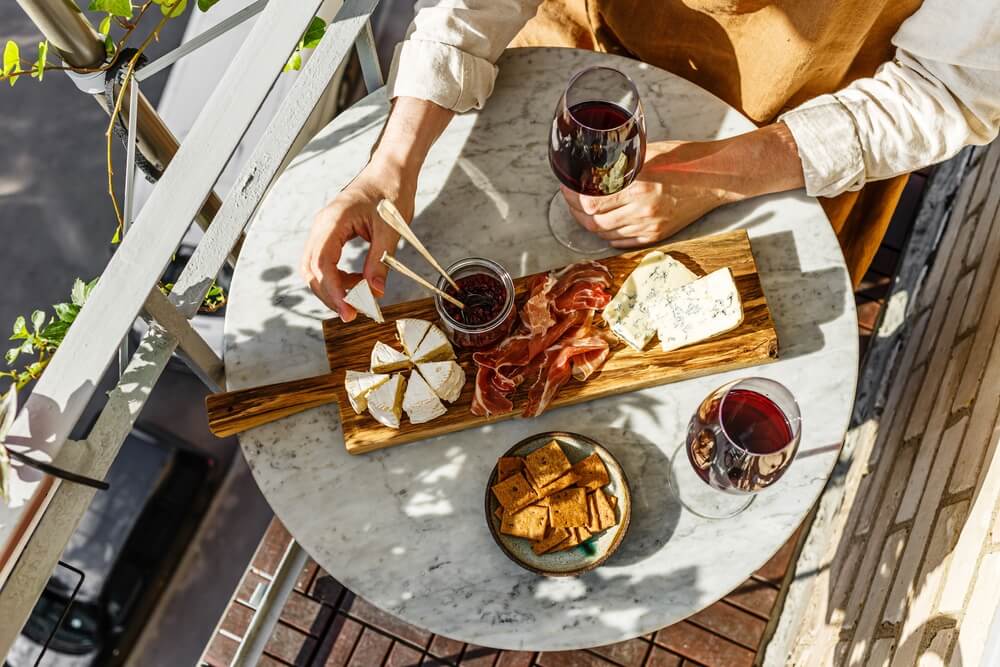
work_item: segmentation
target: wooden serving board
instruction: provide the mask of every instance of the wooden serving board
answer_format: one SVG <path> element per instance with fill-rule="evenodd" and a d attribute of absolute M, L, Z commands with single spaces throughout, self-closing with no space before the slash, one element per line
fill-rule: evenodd
<path fill-rule="evenodd" d="M 746 232 L 741 230 L 636 251 L 598 261 L 608 267 L 615 279 L 610 293 L 615 293 L 644 255 L 655 249 L 665 251 L 700 276 L 724 267 L 731 268 L 741 295 L 745 316 L 741 327 L 704 342 L 667 353 L 661 351 L 655 338 L 641 354 L 621 343 L 614 346 L 602 370 L 585 382 L 570 379 L 558 392 L 548 410 L 698 376 L 756 365 L 777 359 L 777 336 L 761 285 Z M 357 415 L 350 406 L 343 383 L 346 370 L 368 371 L 371 350 L 378 339 L 399 349 L 394 321 L 406 317 L 437 321 L 437 315 L 431 298 L 384 307 L 385 324 L 378 324 L 363 317 L 346 324 L 335 318 L 324 321 L 323 328 L 331 374 L 333 392 L 340 407 L 341 420 L 347 451 L 359 454 L 519 416 L 526 399 L 526 388 L 519 389 L 514 396 L 514 412 L 489 418 L 477 417 L 470 412 L 476 369 L 469 352 L 458 351 L 458 360 L 467 373 L 467 382 L 459 399 L 448 407 L 447 413 L 428 423 L 413 425 L 404 416 L 399 430 L 384 427 L 367 414 Z M 514 280 L 520 296 L 530 276 Z"/>

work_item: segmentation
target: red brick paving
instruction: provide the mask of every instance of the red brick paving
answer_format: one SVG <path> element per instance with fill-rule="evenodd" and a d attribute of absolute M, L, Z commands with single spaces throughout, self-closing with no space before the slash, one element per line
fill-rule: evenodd
<path fill-rule="evenodd" d="M 726 597 L 684 621 L 644 637 L 582 651 L 537 653 L 492 650 L 428 633 L 382 611 L 346 590 L 341 584 L 310 560 L 299 578 L 259 664 L 271 667 L 308 667 L 456 665 L 483 667 L 586 667 L 590 666 L 697 667 L 751 667 L 763 646 L 769 618 L 779 611 L 779 602 L 799 541 L 801 529 L 750 579 Z M 206 649 L 201 664 L 213 667 L 228 667 L 239 643 L 231 637 L 240 637 L 253 612 L 250 604 L 254 591 L 271 579 L 291 538 L 281 523 L 273 520 L 224 617 L 217 633 Z M 856 294 L 862 357 L 892 283 L 893 274 L 901 252 L 905 229 L 895 222 Z"/>

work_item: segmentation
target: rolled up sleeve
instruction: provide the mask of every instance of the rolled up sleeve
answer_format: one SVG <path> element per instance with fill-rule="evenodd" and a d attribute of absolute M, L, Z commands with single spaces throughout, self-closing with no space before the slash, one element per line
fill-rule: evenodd
<path fill-rule="evenodd" d="M 1000 54 L 997 21 L 989 15 L 1000 10 L 997 0 L 957 3 L 970 8 L 945 7 L 937 0 L 926 0 L 921 9 L 906 21 L 892 41 L 898 47 L 893 60 L 882 65 L 873 77 L 858 80 L 836 93 L 820 96 L 782 115 L 779 119 L 789 127 L 798 147 L 808 194 L 815 196 L 832 196 L 862 187 L 866 181 L 885 179 L 943 161 L 968 145 L 981 145 L 994 140 L 1000 128 Z"/>
<path fill-rule="evenodd" d="M 481 107 L 492 92 L 497 72 L 495 64 L 505 47 L 536 11 L 541 0 L 442 0 L 419 8 L 405 40 L 396 47 L 387 83 L 390 97 L 408 96 L 428 100 L 446 108 L 459 112 Z"/>

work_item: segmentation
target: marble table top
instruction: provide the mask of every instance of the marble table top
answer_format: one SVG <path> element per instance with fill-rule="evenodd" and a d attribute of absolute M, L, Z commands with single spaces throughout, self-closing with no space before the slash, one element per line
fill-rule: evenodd
<path fill-rule="evenodd" d="M 753 369 L 698 378 L 548 412 L 533 420 L 516 419 L 357 457 L 346 454 L 336 405 L 325 406 L 246 432 L 239 440 L 257 482 L 279 519 L 319 564 L 356 593 L 407 622 L 458 640 L 504 649 L 558 650 L 602 645 L 647 633 L 685 618 L 729 593 L 775 553 L 805 517 L 830 475 L 848 425 L 858 368 L 858 335 L 851 285 L 836 238 L 819 204 L 800 191 L 721 208 L 684 232 L 687 237 L 747 228 L 779 335 L 780 361 Z M 609 55 L 566 49 L 518 49 L 504 54 L 495 91 L 483 111 L 458 116 L 432 150 L 420 178 L 414 226 L 429 249 L 444 265 L 473 254 L 494 258 L 518 276 L 560 266 L 581 259 L 551 238 L 545 216 L 557 183 L 547 163 L 545 143 L 553 108 L 565 82 L 576 69 L 600 63 L 620 68 L 635 79 L 645 103 L 649 138 L 713 139 L 749 131 L 751 123 L 720 100 L 688 82 L 649 65 Z M 311 219 L 362 168 L 387 113 L 386 95 L 379 90 L 343 113 L 308 144 L 270 192 L 252 226 L 237 267 L 226 320 L 227 384 L 232 390 L 327 372 L 320 321 L 331 316 L 301 280 L 296 269 Z M 484 486 L 497 457 L 516 441 L 544 430 L 574 430 L 604 443 L 620 460 L 632 482 L 633 522 L 623 546 L 604 566 L 579 578 L 543 579 L 511 563 L 492 541 L 483 515 Z M 724 381 L 753 374 L 784 382 L 801 404 L 803 431 L 800 453 L 783 478 L 734 519 L 710 521 L 689 513 L 672 500 L 666 485 L 667 456 L 675 450 L 698 403 Z M 412 282 L 391 275 L 383 304 L 423 297 Z M 360 271 L 364 249 L 362 243 L 348 247 L 342 265 Z M 397 256 L 411 267 L 424 266 L 412 248 L 403 246 Z"/>

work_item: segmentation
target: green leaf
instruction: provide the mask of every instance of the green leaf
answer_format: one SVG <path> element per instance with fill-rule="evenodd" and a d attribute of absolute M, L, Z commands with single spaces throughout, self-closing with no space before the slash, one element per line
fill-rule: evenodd
<path fill-rule="evenodd" d="M 61 343 L 70 327 L 70 322 L 59 320 L 52 320 L 43 330 L 40 335 L 47 341 L 52 344 L 57 345 Z"/>
<path fill-rule="evenodd" d="M 159 3 L 162 15 L 172 18 L 178 17 L 186 11 L 187 0 L 165 0 Z"/>
<path fill-rule="evenodd" d="M 61 303 L 53 306 L 57 317 L 61 321 L 68 323 L 72 323 L 75 319 L 81 307 L 75 304 Z"/>
<path fill-rule="evenodd" d="M 318 17 L 313 17 L 302 38 L 301 45 L 304 48 L 314 48 L 319 44 L 325 33 L 327 25 L 325 21 Z"/>
<path fill-rule="evenodd" d="M 20 353 L 29 354 L 34 351 L 34 346 L 32 340 L 29 339 L 24 341 L 19 347 Z"/>
<path fill-rule="evenodd" d="M 114 55 L 117 49 L 116 45 L 113 39 L 109 36 L 107 36 L 104 42 L 106 54 L 108 58 L 112 58 Z"/>
<path fill-rule="evenodd" d="M 75 278 L 71 292 L 71 301 L 73 305 L 82 306 L 85 301 L 85 296 L 86 284 L 79 278 Z"/>
<path fill-rule="evenodd" d="M 37 378 L 41 373 L 44 369 L 46 365 L 41 362 L 37 361 L 32 363 L 28 366 L 26 370 L 32 377 Z"/>
<path fill-rule="evenodd" d="M 27 334 L 25 316 L 18 316 L 13 324 L 11 340 L 19 338 L 24 338 Z"/>
<path fill-rule="evenodd" d="M 20 347 L 15 347 L 8 350 L 5 355 L 5 360 L 8 365 L 12 365 L 17 358 L 20 353 Z"/>
<path fill-rule="evenodd" d="M 31 320 L 33 329 L 36 333 L 44 326 L 46 316 L 44 312 L 40 310 L 34 310 L 31 316 Z"/>
<path fill-rule="evenodd" d="M 121 233 L 120 235 L 121 230 L 120 228 L 116 228 L 113 236 L 111 240 L 111 244 L 116 245 L 120 243 L 121 239 Z"/>
<path fill-rule="evenodd" d="M 197 5 L 202 12 L 206 12 L 214 6 L 219 0 L 198 0 Z"/>
<path fill-rule="evenodd" d="M 47 65 L 48 41 L 39 42 L 37 59 L 34 65 L 35 70 L 31 76 L 41 81 L 43 80 L 45 69 Z"/>
<path fill-rule="evenodd" d="M 109 13 L 101 22 L 99 25 L 98 31 L 102 36 L 106 37 L 110 35 L 111 25 L 111 19 L 112 17 Z"/>
<path fill-rule="evenodd" d="M 88 9 L 92 11 L 105 12 L 113 16 L 117 16 L 129 19 L 132 17 L 133 11 L 131 0 L 90 0 Z"/>
<path fill-rule="evenodd" d="M 302 65 L 302 59 L 300 50 L 297 47 L 282 70 L 286 72 L 294 70 L 299 71 Z"/>
<path fill-rule="evenodd" d="M 85 285 L 83 297 L 84 304 L 89 297 L 91 293 L 98 283 L 99 277 L 93 279 Z M 77 305 L 83 305 L 83 303 Z"/>
<path fill-rule="evenodd" d="M 4 75 L 9 75 L 18 70 L 20 63 L 19 47 L 15 42 L 8 40 L 5 46 L 3 57 L 3 71 Z M 12 87 L 18 78 L 17 76 L 10 76 L 9 82 Z"/>

